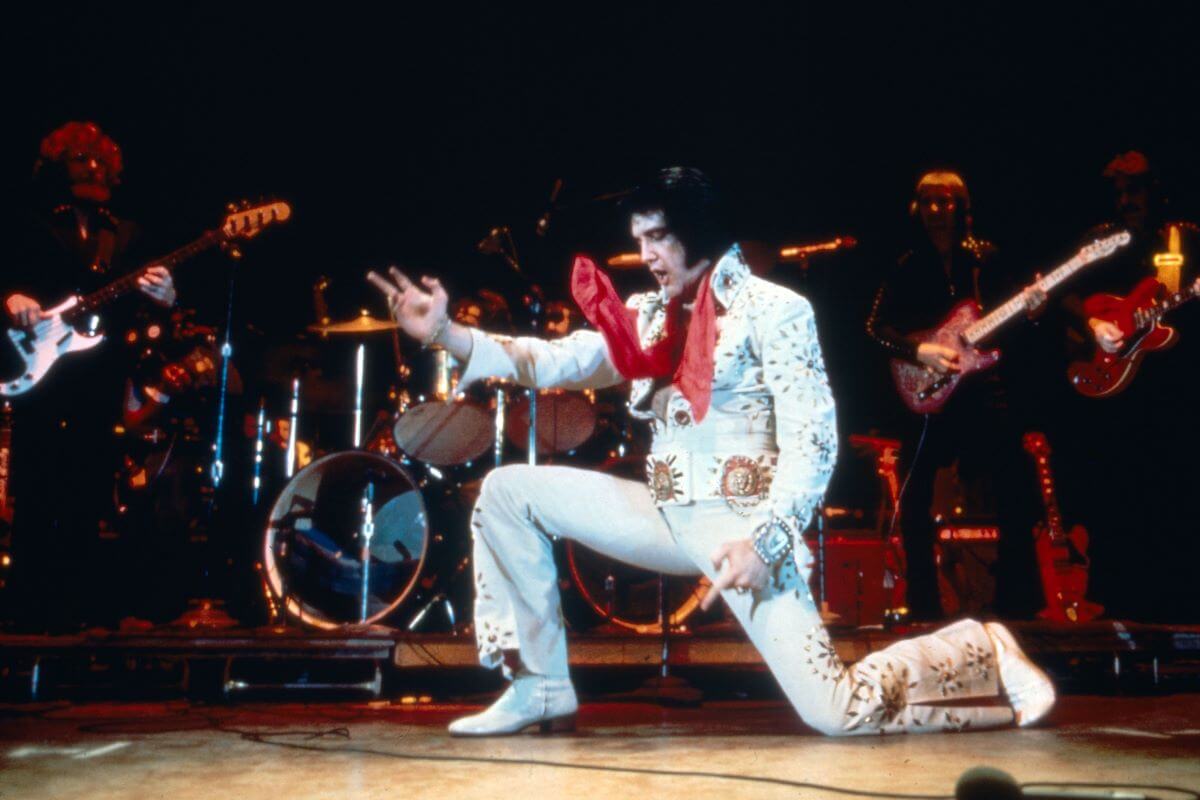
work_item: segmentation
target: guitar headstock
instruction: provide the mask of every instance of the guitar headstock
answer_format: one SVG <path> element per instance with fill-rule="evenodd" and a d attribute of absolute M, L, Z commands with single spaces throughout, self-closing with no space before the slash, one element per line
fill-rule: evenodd
<path fill-rule="evenodd" d="M 1090 244 L 1083 247 L 1079 252 L 1079 257 L 1089 263 L 1107 257 L 1131 241 L 1131 234 L 1127 231 L 1121 231 L 1103 238 L 1097 239 Z"/>
<path fill-rule="evenodd" d="M 1023 435 L 1023 446 L 1026 451 L 1036 458 L 1041 458 L 1048 457 L 1051 452 L 1048 442 L 1044 434 L 1038 431 L 1029 431 Z"/>
<path fill-rule="evenodd" d="M 268 225 L 285 221 L 291 216 L 291 207 L 282 201 L 252 206 L 245 202 L 240 206 L 232 206 L 221 227 L 222 232 L 229 238 L 252 238 Z"/>

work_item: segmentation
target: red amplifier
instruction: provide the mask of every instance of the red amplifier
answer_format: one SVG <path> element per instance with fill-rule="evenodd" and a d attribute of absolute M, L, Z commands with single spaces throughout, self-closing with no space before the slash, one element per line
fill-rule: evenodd
<path fill-rule="evenodd" d="M 839 531 L 839 535 L 825 537 L 824 570 L 825 601 L 827 610 L 839 615 L 833 624 L 855 626 L 878 625 L 883 623 L 886 610 L 891 607 L 894 581 L 889 579 L 885 570 L 886 543 L 872 530 L 857 536 L 848 531 Z M 813 596 L 819 604 L 821 600 L 820 590 L 821 570 L 816 537 L 807 540 L 815 558 L 811 581 Z"/>

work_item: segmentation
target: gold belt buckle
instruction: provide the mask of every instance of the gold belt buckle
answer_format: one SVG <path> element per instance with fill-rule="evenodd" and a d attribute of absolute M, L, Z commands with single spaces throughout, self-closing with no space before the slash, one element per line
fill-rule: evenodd
<path fill-rule="evenodd" d="M 646 459 L 646 478 L 653 498 L 657 504 L 672 503 L 687 503 L 690 499 L 690 492 L 686 484 L 687 477 L 677 462 L 678 458 L 676 454 L 669 454 L 662 458 L 651 455 Z"/>
<path fill-rule="evenodd" d="M 720 468 L 719 492 L 728 505 L 735 510 L 752 508 L 762 502 L 769 488 L 769 476 L 760 459 L 755 459 L 745 456 L 737 455 L 725 459 Z"/>

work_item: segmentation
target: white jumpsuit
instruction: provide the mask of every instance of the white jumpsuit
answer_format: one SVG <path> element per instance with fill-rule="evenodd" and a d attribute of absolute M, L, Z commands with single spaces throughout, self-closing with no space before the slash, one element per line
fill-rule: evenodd
<path fill-rule="evenodd" d="M 568 676 L 566 641 L 550 535 L 565 537 L 605 555 L 641 567 L 671 574 L 715 577 L 709 554 L 722 542 L 745 538 L 773 514 L 795 521 L 797 557 L 776 568 L 766 589 L 751 593 L 723 592 L 728 604 L 802 719 L 825 734 L 958 730 L 1012 724 L 1012 708 L 995 702 L 1000 693 L 995 648 L 982 624 L 966 619 L 929 635 L 898 642 L 848 667 L 838 658 L 808 588 L 811 555 L 799 535 L 807 525 L 832 473 L 837 447 L 835 414 L 810 304 L 794 292 L 751 275 L 737 246 L 716 264 L 711 282 L 719 313 L 711 407 L 698 424 L 686 399 L 676 391 L 659 392 L 653 412 L 642 408 L 651 398 L 651 381 L 633 381 L 630 411 L 653 424 L 654 439 L 647 465 L 648 485 L 593 471 L 557 466 L 504 466 L 488 474 L 473 514 L 476 636 L 482 665 L 500 667 L 505 650 L 516 650 L 529 672 L 558 678 Z M 461 378 L 461 385 L 490 376 L 537 388 L 598 389 L 622 383 L 599 332 L 583 331 L 557 341 L 503 337 L 473 331 L 473 350 Z M 664 335 L 665 308 L 658 292 L 631 297 L 643 346 Z"/>

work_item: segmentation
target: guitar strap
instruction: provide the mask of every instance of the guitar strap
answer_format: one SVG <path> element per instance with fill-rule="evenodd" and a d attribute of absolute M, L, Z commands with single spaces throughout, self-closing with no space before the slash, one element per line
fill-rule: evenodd
<path fill-rule="evenodd" d="M 118 241 L 115 231 L 107 228 L 101 228 L 96 235 L 96 248 L 89 268 L 93 273 L 105 275 L 110 271 L 116 251 Z"/>

